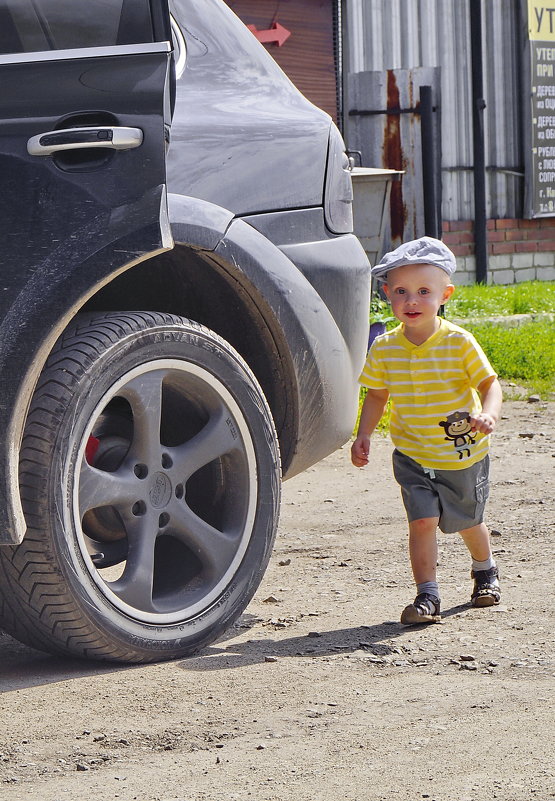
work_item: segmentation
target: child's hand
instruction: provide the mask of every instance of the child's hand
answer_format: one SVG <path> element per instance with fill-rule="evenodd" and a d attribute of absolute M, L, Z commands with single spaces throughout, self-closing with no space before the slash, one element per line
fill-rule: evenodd
<path fill-rule="evenodd" d="M 370 436 L 366 435 L 358 435 L 351 448 L 351 459 L 354 466 L 359 467 L 363 467 L 368 464 L 370 447 Z"/>
<path fill-rule="evenodd" d="M 470 417 L 470 423 L 473 431 L 477 431 L 487 435 L 494 431 L 499 416 L 502 403 L 502 390 L 498 380 L 490 377 L 483 382 L 477 387 L 481 398 L 482 408 L 478 414 Z"/>
<path fill-rule="evenodd" d="M 470 424 L 472 428 L 472 431 L 477 431 L 486 434 L 492 433 L 496 425 L 496 419 L 491 415 L 483 411 L 476 415 L 471 417 L 470 418 Z"/>

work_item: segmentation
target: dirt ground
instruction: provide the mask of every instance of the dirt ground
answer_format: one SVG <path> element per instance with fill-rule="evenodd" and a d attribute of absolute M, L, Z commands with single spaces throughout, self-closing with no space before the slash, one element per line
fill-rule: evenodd
<path fill-rule="evenodd" d="M 391 446 L 385 438 L 375 438 L 370 466 L 361 472 L 350 465 L 348 446 L 284 485 L 283 511 L 274 556 L 259 592 L 229 636 L 192 659 L 141 667 L 93 664 L 59 659 L 35 652 L 0 634 L 1 731 L 0 736 L 0 800 L 61 801 L 68 799 L 163 801 L 400 801 L 485 801 L 544 801 L 555 798 L 555 610 L 553 588 L 555 557 L 555 403 L 506 402 L 492 449 L 492 487 L 488 517 L 501 574 L 503 595 L 500 607 L 477 610 L 470 608 L 469 560 L 458 535 L 441 535 L 439 567 L 444 616 L 441 624 L 409 629 L 398 624 L 400 610 L 414 597 L 406 551 L 405 519 L 390 467 Z"/>

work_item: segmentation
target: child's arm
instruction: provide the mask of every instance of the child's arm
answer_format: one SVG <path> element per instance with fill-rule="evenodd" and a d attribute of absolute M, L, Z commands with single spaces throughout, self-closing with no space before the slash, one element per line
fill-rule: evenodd
<path fill-rule="evenodd" d="M 478 391 L 480 395 L 482 404 L 482 411 L 478 414 L 472 417 L 470 421 L 473 430 L 486 434 L 492 433 L 495 428 L 499 416 L 502 403 L 502 389 L 497 378 L 490 377 L 481 383 L 478 387 Z"/>
<path fill-rule="evenodd" d="M 366 396 L 362 407 L 358 429 L 357 436 L 351 448 L 351 459 L 353 464 L 358 467 L 364 467 L 368 462 L 370 447 L 370 437 L 382 416 L 386 404 L 389 396 L 388 390 L 373 390 L 369 389 Z"/>

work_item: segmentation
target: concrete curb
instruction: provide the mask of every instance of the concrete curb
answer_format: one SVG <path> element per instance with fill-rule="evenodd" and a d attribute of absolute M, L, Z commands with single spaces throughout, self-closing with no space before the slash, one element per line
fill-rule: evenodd
<path fill-rule="evenodd" d="M 546 312 L 544 313 L 535 313 L 525 314 L 505 315 L 485 317 L 457 318 L 452 318 L 450 322 L 463 327 L 470 324 L 476 325 L 486 323 L 508 327 L 518 327 L 527 323 L 539 321 L 551 322 L 555 321 L 555 313 Z"/>

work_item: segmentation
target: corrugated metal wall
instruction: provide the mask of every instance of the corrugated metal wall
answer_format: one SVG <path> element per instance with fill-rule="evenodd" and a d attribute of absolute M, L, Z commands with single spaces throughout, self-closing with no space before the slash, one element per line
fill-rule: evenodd
<path fill-rule="evenodd" d="M 440 67 L 441 99 L 442 214 L 444 221 L 473 219 L 473 173 L 470 7 L 468 0 L 343 0 L 344 76 L 354 73 L 418 67 Z M 485 0 L 482 4 L 486 155 L 488 203 L 487 217 L 521 217 L 523 204 L 522 77 L 519 0 Z M 347 145 L 358 123 L 356 117 L 349 117 L 349 94 L 344 92 L 344 130 Z"/>

